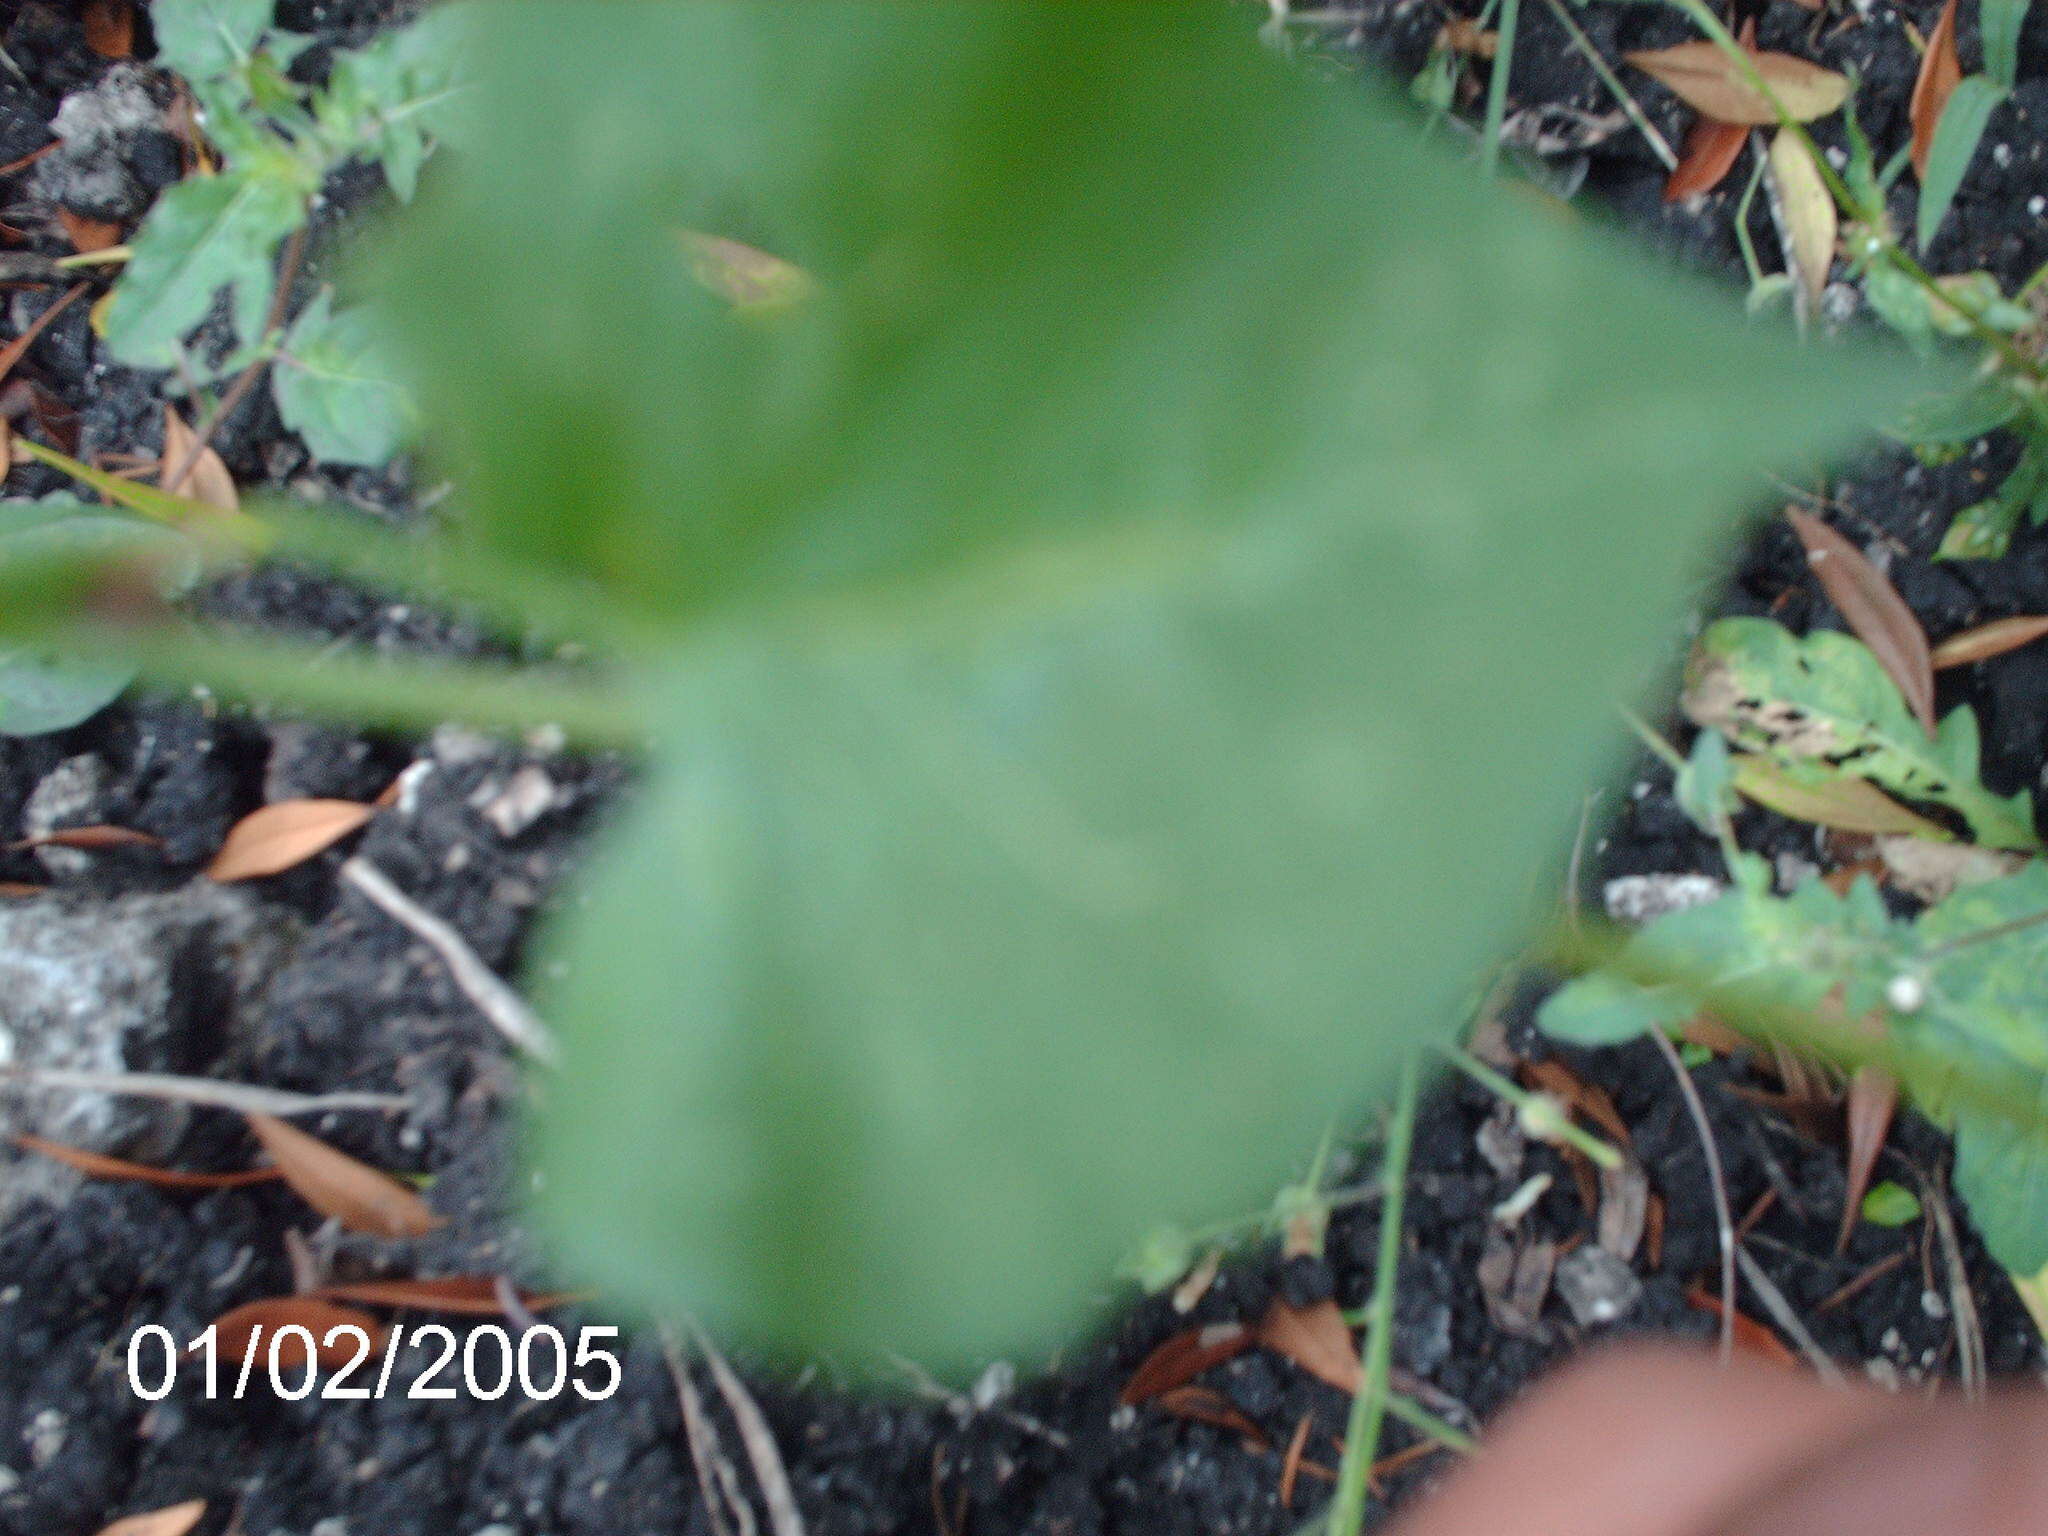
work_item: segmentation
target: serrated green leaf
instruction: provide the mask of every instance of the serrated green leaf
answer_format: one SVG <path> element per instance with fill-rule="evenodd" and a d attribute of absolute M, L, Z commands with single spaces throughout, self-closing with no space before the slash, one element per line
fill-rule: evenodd
<path fill-rule="evenodd" d="M 292 324 L 274 365 L 273 388 L 284 424 L 302 437 L 316 459 L 334 463 L 379 465 L 389 461 L 415 429 L 417 412 L 408 390 L 395 379 L 393 366 L 370 314 L 361 310 L 332 311 L 330 294 L 323 290 Z"/>
<path fill-rule="evenodd" d="M 2009 423 L 2021 412 L 2022 404 L 2013 386 L 2001 380 L 1985 380 L 1957 389 L 1921 397 L 1906 409 L 1894 430 L 1903 441 L 1914 446 L 1946 446 L 1967 444 Z"/>
<path fill-rule="evenodd" d="M 1688 670 L 1685 706 L 1696 723 L 1718 729 L 1735 744 L 1795 768 L 1830 763 L 1841 772 L 1868 779 L 1902 798 L 1947 806 L 1963 817 L 1977 842 L 1993 848 L 2030 849 L 2039 846 L 2028 792 L 2000 797 L 1979 780 L 1978 734 L 1974 713 L 1962 705 L 1943 719 L 1932 742 L 1913 717 L 1894 683 L 1868 648 L 1851 636 L 1821 629 L 1801 638 L 1770 619 L 1736 618 L 1716 622 L 1702 635 Z"/>
<path fill-rule="evenodd" d="M 1958 84 L 1944 107 L 1931 144 L 1917 212 L 1917 241 L 1923 253 L 1930 247 L 1974 157 L 1989 116 L 2007 94 L 2004 88 L 1983 76 L 1969 76 Z"/>
<path fill-rule="evenodd" d="M 104 341 L 113 357 L 132 367 L 169 368 L 175 365 L 183 339 L 200 324 L 222 286 L 234 289 L 237 326 L 244 341 L 254 340 L 274 284 L 273 262 L 279 241 L 305 217 L 303 189 L 264 169 L 190 178 L 165 191 L 132 241 L 133 254 L 105 312 Z"/>
<path fill-rule="evenodd" d="M 1257 1204 L 1334 1110 L 1370 1095 L 1406 1044 L 1440 1025 L 1520 910 L 1522 872 L 1567 821 L 1603 745 L 1588 727 L 1652 654 L 1700 538 L 1751 491 L 1753 456 L 1807 450 L 1896 394 L 1840 359 L 1772 343 L 1418 147 L 1400 115 L 1292 74 L 1205 8 L 857 4 L 490 8 L 480 146 L 420 203 L 391 283 L 489 550 L 598 581 L 674 634 L 648 696 L 661 764 L 548 943 L 542 1010 L 564 1033 L 566 1066 L 535 1129 L 545 1224 L 614 1296 L 674 1304 L 778 1344 L 900 1350 L 942 1368 L 1047 1341 L 1142 1232 Z M 725 233 L 801 265 L 818 283 L 804 305 L 741 318 L 697 285 L 679 229 Z"/>
<path fill-rule="evenodd" d="M 384 34 L 365 47 L 337 57 L 324 101 L 325 114 L 380 163 L 395 194 L 404 202 L 413 197 L 420 168 L 434 140 L 459 130 L 469 94 L 461 19 L 437 9 L 407 26 Z"/>
<path fill-rule="evenodd" d="M 157 64 L 180 74 L 192 83 L 225 75 L 247 62 L 271 21 L 273 0 L 153 0 L 149 15 L 157 43 Z"/>

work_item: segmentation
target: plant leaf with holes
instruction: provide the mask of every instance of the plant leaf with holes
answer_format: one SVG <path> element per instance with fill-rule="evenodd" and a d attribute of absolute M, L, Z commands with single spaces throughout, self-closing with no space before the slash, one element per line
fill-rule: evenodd
<path fill-rule="evenodd" d="M 1702 634 L 1687 672 L 1685 707 L 1696 723 L 1720 730 L 1734 745 L 1769 756 L 1788 766 L 1826 764 L 1843 773 L 1864 777 L 1903 799 L 1943 805 L 1963 817 L 1975 841 L 1993 848 L 2032 849 L 2039 845 L 2029 793 L 1998 796 L 1979 782 L 1979 730 L 1969 706 L 1960 706 L 1945 717 L 1931 740 L 1912 715 L 1897 687 L 1865 644 L 1847 635 L 1821 629 L 1801 638 L 1769 619 L 1736 618 L 1719 621 Z"/>

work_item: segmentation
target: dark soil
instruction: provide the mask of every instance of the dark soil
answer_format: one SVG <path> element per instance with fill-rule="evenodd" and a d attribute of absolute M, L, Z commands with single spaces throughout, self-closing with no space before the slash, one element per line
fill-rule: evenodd
<path fill-rule="evenodd" d="M 336 878 L 338 851 L 252 888 L 290 954 L 245 1006 L 193 1015 L 175 1068 L 306 1091 L 398 1088 L 416 1107 L 402 1116 L 333 1115 L 308 1127 L 378 1166 L 425 1172 L 445 1228 L 409 1243 L 334 1236 L 276 1186 L 193 1195 L 77 1178 L 24 1158 L 9 1165 L 0 1223 L 0 1534 L 86 1536 L 117 1515 L 204 1497 L 203 1536 L 680 1532 L 710 1529 L 681 1430 L 675 1389 L 651 1340 L 630 1343 L 623 1389 L 609 1401 L 367 1402 L 204 1401 L 193 1370 L 153 1407 L 130 1392 L 123 1353 L 135 1327 L 160 1322 L 182 1341 L 235 1304 L 292 1290 L 289 1233 L 334 1277 L 507 1273 L 524 1284 L 550 1281 L 507 1218 L 514 1064 L 431 952 Z M 1225 1268 L 1188 1315 L 1146 1299 L 1058 1362 L 1020 1361 L 1021 1385 L 992 1370 L 967 1398 L 910 1385 L 894 1399 L 837 1390 L 823 1377 L 753 1379 L 813 1531 L 1092 1532 L 1290 1532 L 1311 1513 L 1327 1486 L 1305 1471 L 1291 1510 L 1280 1503 L 1281 1448 L 1308 1415 L 1307 1462 L 1334 1466 L 1347 1400 L 1282 1357 L 1255 1349 L 1204 1375 L 1265 1437 L 1117 1404 L 1118 1391 L 1153 1346 L 1196 1323 L 1260 1317 L 1274 1296 L 1359 1306 L 1371 1287 L 1379 1221 L 1369 1203 L 1336 1212 L 1322 1260 L 1255 1254 Z M 263 802 L 296 796 L 372 797 L 409 763 L 429 763 L 404 806 L 378 817 L 353 848 L 461 932 L 490 966 L 516 974 L 523 935 L 629 771 L 540 739 L 510 745 L 443 731 L 428 742 L 362 736 L 218 708 L 201 697 L 127 702 L 62 735 L 0 742 L 0 836 L 44 821 L 119 824 L 161 836 L 161 851 L 0 855 L 0 879 L 51 886 L 48 902 L 85 924 L 119 892 L 185 890 L 235 820 Z M 1518 1315 L 1479 1280 L 1505 1258 L 1531 1269 L 1592 1239 L 1594 1220 L 1564 1159 L 1511 1133 L 1494 1098 L 1461 1080 L 1441 1084 L 1425 1106 L 1409 1202 L 1394 1357 L 1435 1412 L 1475 1428 L 1548 1364 L 1596 1338 L 1635 1332 L 1709 1338 L 1716 1324 L 1687 1294 L 1715 1283 L 1715 1223 L 1701 1146 L 1664 1060 L 1649 1047 L 1562 1053 L 1532 1035 L 1533 982 L 1503 1012 L 1508 1040 L 1527 1058 L 1557 1057 L 1610 1095 L 1664 1211 L 1660 1238 L 1641 1245 L 1618 1321 L 1583 1327 L 1552 1285 Z M 1769 1083 L 1740 1056 L 1697 1068 L 1737 1215 L 1759 1211 L 1749 1245 L 1819 1346 L 1848 1372 L 1903 1386 L 1957 1369 L 1957 1300 L 1932 1220 L 1858 1231 L 1844 1254 L 1833 1252 L 1845 1187 L 1840 1149 L 1727 1089 Z M 1932 564 L 1950 513 L 1982 496 L 2014 454 L 1996 438 L 1940 469 L 1881 452 L 1835 488 L 1836 522 L 1879 552 L 1934 639 L 1995 616 L 2048 611 L 2048 534 L 2024 529 L 1997 563 Z M 2022 47 L 2022 86 L 1999 112 L 1930 263 L 1941 271 L 1987 267 L 2011 286 L 2048 258 L 2048 219 L 2032 207 L 2048 145 L 2048 12 L 2038 12 Z M 202 602 L 216 616 L 368 646 L 476 654 L 492 645 L 479 625 L 279 567 L 217 585 Z M 1761 40 L 1859 73 L 1861 118 L 1883 157 L 1901 142 L 1915 58 L 1902 24 L 1931 27 L 1937 4 L 1874 2 L 1861 24 L 1771 4 Z M 21 371 L 75 413 L 80 454 L 155 452 L 166 379 L 111 367 L 97 356 L 81 303 L 35 344 Z M 1728 189 L 1691 208 L 1661 204 L 1662 169 L 1626 126 L 1581 151 L 1585 181 L 1621 222 L 1686 261 L 1740 276 Z M 105 72 L 66 5 L 0 4 L 6 50 L 26 79 L 0 71 L 0 163 L 40 148 L 62 97 Z M 1674 807 L 1667 770 L 1646 759 L 1597 815 L 1584 898 L 1625 874 L 1720 873 L 1720 854 Z M 2001 790 L 2040 785 L 2048 744 L 2048 652 L 2037 647 L 1943 676 L 1943 707 L 1970 702 L 1984 724 L 1988 778 Z M 311 464 L 257 390 L 218 440 L 240 482 L 288 486 L 348 517 L 413 517 L 405 474 L 334 473 Z M 1606 114 L 1613 104 L 1545 6 L 1529 5 L 1515 62 L 1510 106 Z M 1787 529 L 1759 532 L 1714 607 L 1835 625 Z M 1367 7 L 1313 45 L 1341 61 L 1369 49 L 1410 75 L 1449 11 L 1410 0 Z M 2032 1326 L 1958 1211 L 1973 1303 L 1994 1373 L 2042 1365 Z M 1680 40 L 1686 24 L 1655 6 L 1595 3 L 1575 14 L 1603 55 Z M 189 1114 L 154 1159 L 183 1168 L 246 1167 L 253 1151 L 232 1116 Z M 286 23 L 335 44 L 358 40 L 394 9 L 386 0 L 284 0 Z M 1842 858 L 1811 829 L 1752 809 L 1739 831 L 1791 874 Z M 1879 1176 L 1941 1187 L 1947 1142 L 1910 1116 L 1896 1128 Z M 36 251 L 65 251 L 43 183 L 21 174 L 1 183 L 5 221 Z M 137 135 L 96 183 L 128 187 L 133 217 L 164 182 L 163 146 Z M 338 230 L 374 181 L 343 175 L 318 226 L 302 288 L 318 280 Z M 552 786 L 539 819 L 507 833 L 489 809 L 522 772 Z M 1537 1173 L 1553 1182 L 1511 1228 L 1493 1210 Z M 1686 113 L 1645 81 L 1641 101 L 1675 143 Z M 56 296 L 31 287 L 12 296 L 10 335 Z M 1398 1498 L 1440 1473 L 1440 1454 L 1389 1477 Z M 11 496 L 56 488 L 46 471 L 20 469 Z M 556 1315 L 565 1331 L 604 1317 L 583 1305 Z M 1821 1304 L 1877 1270 L 1846 1303 Z"/>

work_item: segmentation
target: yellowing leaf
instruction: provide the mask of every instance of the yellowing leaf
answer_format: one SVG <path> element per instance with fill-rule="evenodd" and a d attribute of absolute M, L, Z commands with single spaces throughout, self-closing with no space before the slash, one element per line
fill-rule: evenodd
<path fill-rule="evenodd" d="M 1758 126 L 1778 124 L 1780 118 L 1774 105 L 1751 84 L 1731 58 L 1711 41 L 1697 41 L 1659 50 L 1633 52 L 1624 56 L 1629 63 L 1651 75 L 1695 109 L 1722 122 Z M 1789 54 L 1768 51 L 1752 54 L 1752 61 L 1778 102 L 1795 122 L 1809 121 L 1837 110 L 1847 98 L 1850 83 L 1844 76 Z"/>
<path fill-rule="evenodd" d="M 1774 136 L 1767 163 L 1785 236 L 1787 259 L 1802 299 L 1801 314 L 1814 314 L 1827 281 L 1836 248 L 1837 214 L 1835 202 L 1804 140 L 1782 129 Z"/>
<path fill-rule="evenodd" d="M 294 799 L 265 806 L 243 818 L 231 830 L 207 871 L 208 877 L 222 883 L 275 874 L 298 865 L 363 826 L 374 813 L 374 807 L 350 801 L 327 799 Z"/>
<path fill-rule="evenodd" d="M 98 1536 L 183 1536 L 195 1527 L 205 1513 L 207 1501 L 195 1499 L 156 1510 L 123 1517 L 104 1527 Z"/>
<path fill-rule="evenodd" d="M 337 1219 L 345 1229 L 390 1237 L 417 1237 L 442 1226 L 442 1221 L 413 1190 L 398 1181 L 285 1122 L 270 1116 L 251 1114 L 244 1117 L 291 1187 L 319 1213 Z"/>
<path fill-rule="evenodd" d="M 1865 779 L 1846 776 L 1818 778 L 1810 782 L 1792 776 L 1764 758 L 1746 753 L 1734 756 L 1734 782 L 1737 790 L 1760 805 L 1796 820 L 1868 835 L 1895 833 L 1942 840 L 1950 838 L 1945 830 L 1895 801 Z"/>
<path fill-rule="evenodd" d="M 791 262 L 735 240 L 686 229 L 678 232 L 678 239 L 693 262 L 696 279 L 741 312 L 784 307 L 802 301 L 816 286 L 807 272 Z"/>

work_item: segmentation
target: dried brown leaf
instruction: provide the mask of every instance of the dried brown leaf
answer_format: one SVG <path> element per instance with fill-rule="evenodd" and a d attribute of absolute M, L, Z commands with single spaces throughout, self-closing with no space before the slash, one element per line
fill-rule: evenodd
<path fill-rule="evenodd" d="M 245 1119 L 295 1191 L 320 1214 L 337 1219 L 347 1230 L 389 1237 L 418 1237 L 442 1225 L 442 1221 L 410 1187 L 271 1115 L 248 1114 Z"/>
<path fill-rule="evenodd" d="M 1784 513 L 1806 548 L 1810 568 L 1855 635 L 1867 645 L 1899 688 L 1909 706 L 1931 738 L 1936 730 L 1931 653 L 1923 627 L 1887 577 L 1849 540 L 1830 525 L 1790 505 Z"/>
<path fill-rule="evenodd" d="M 195 1527 L 208 1508 L 205 1499 L 194 1499 L 156 1510 L 122 1517 L 103 1528 L 97 1536 L 184 1536 Z"/>
<path fill-rule="evenodd" d="M 1816 315 L 1836 252 L 1838 219 L 1835 201 L 1804 138 L 1781 128 L 1772 140 L 1766 163 L 1784 239 L 1787 263 L 1798 286 L 1801 316 Z"/>
<path fill-rule="evenodd" d="M 1282 1298 L 1275 1298 L 1257 1329 L 1257 1341 L 1330 1385 L 1355 1394 L 1361 1381 L 1361 1365 L 1351 1332 L 1334 1300 L 1327 1299 L 1306 1307 L 1295 1307 Z"/>
<path fill-rule="evenodd" d="M 324 799 L 294 799 L 266 805 L 240 820 L 231 830 L 207 871 L 208 877 L 220 883 L 272 875 L 291 868 L 322 851 L 362 827 L 374 813 L 374 807 L 351 801 Z"/>
<path fill-rule="evenodd" d="M 505 1310 L 495 1276 L 449 1276 L 431 1278 L 329 1283 L 315 1288 L 311 1294 L 321 1299 L 367 1305 L 417 1309 L 478 1316 L 503 1315 Z M 541 1312 L 578 1300 L 589 1293 L 519 1293 L 516 1298 L 528 1312 Z"/>
<path fill-rule="evenodd" d="M 1879 867 L 1894 887 L 1929 903 L 1941 901 L 1959 888 L 1997 880 L 2018 872 L 2027 862 L 2026 855 L 1961 843 L 1938 843 L 1915 837 L 1887 836 L 1878 839 Z"/>
<path fill-rule="evenodd" d="M 1632 1142 L 1632 1133 L 1606 1090 L 1582 1078 L 1562 1062 L 1554 1059 L 1525 1060 L 1518 1071 L 1525 1085 L 1550 1093 L 1583 1119 L 1590 1121 L 1614 1141 L 1627 1148 Z"/>
<path fill-rule="evenodd" d="M 146 1165 L 57 1143 L 24 1132 L 13 1137 L 17 1146 L 68 1165 L 94 1177 L 142 1182 L 165 1188 L 207 1190 L 243 1187 L 277 1180 L 283 1176 L 278 1169 L 269 1168 L 222 1172 L 189 1172 Z"/>
<path fill-rule="evenodd" d="M 1725 178 L 1739 157 L 1750 130 L 1745 125 L 1725 123 L 1703 115 L 1697 118 L 1687 133 L 1678 163 L 1669 176 L 1663 194 L 1663 202 L 1674 203 L 1712 191 Z"/>
<path fill-rule="evenodd" d="M 1140 1403 L 1188 1382 L 1203 1371 L 1246 1350 L 1258 1340 L 1242 1323 L 1228 1322 L 1190 1329 L 1172 1336 L 1150 1352 L 1133 1373 L 1119 1394 L 1119 1402 L 1126 1405 Z"/>
<path fill-rule="evenodd" d="M 1453 16 L 1444 23 L 1437 36 L 1436 45 L 1438 49 L 1465 54 L 1487 60 L 1495 58 L 1498 48 L 1499 35 L 1496 30 L 1482 28 L 1473 18 Z"/>
<path fill-rule="evenodd" d="M 57 830 L 18 840 L 8 845 L 8 851 L 22 851 L 38 847 L 56 847 L 92 851 L 99 851 L 122 847 L 162 848 L 164 844 L 159 836 L 132 829 L 107 825 L 92 825 Z"/>
<path fill-rule="evenodd" d="M 86 41 L 93 52 L 106 59 L 126 59 L 132 56 L 134 48 L 135 20 L 132 0 L 85 0 L 80 13 Z"/>
<path fill-rule="evenodd" d="M 1300 1472 L 1302 1458 L 1312 1423 L 1311 1415 L 1303 1413 L 1300 1417 L 1283 1456 L 1279 1487 L 1279 1495 L 1283 1508 L 1291 1509 L 1297 1480 Z"/>
<path fill-rule="evenodd" d="M 1911 131 L 1910 158 L 1917 176 L 1924 180 L 1935 131 L 1949 98 L 1964 77 L 1956 47 L 1957 0 L 1947 0 L 1924 50 L 1908 108 Z"/>
<path fill-rule="evenodd" d="M 210 446 L 194 451 L 199 448 L 199 437 L 172 406 L 165 407 L 162 454 L 159 470 L 159 483 L 162 489 L 228 512 L 239 511 L 239 496 L 232 477 L 220 455 Z M 188 460 L 191 466 L 174 486 L 169 480 Z"/>
<path fill-rule="evenodd" d="M 1988 622 L 1952 636 L 1933 648 L 1931 658 L 1934 669 L 1939 670 L 1989 659 L 2023 647 L 2048 634 L 2048 616 L 2028 615 L 2010 617 Z"/>
<path fill-rule="evenodd" d="M 313 1355 L 321 1366 L 331 1368 L 350 1362 L 359 1353 L 360 1345 L 345 1334 L 328 1343 L 330 1330 L 347 1326 L 359 1327 L 368 1337 L 372 1351 L 381 1347 L 386 1331 L 372 1315 L 304 1295 L 263 1299 L 244 1304 L 213 1320 L 220 1362 L 239 1370 L 254 1352 L 256 1369 L 263 1369 L 275 1354 L 280 1373 L 303 1371 L 308 1359 L 302 1338 L 278 1334 L 280 1329 L 294 1325 L 307 1329 L 314 1341 Z"/>
<path fill-rule="evenodd" d="M 1625 1262 L 1632 1260 L 1642 1241 L 1647 1221 L 1649 1186 L 1646 1171 L 1632 1157 L 1617 1166 L 1599 1170 L 1600 1197 L 1596 1231 L 1598 1245 Z"/>
<path fill-rule="evenodd" d="M 89 218 L 75 213 L 60 205 L 56 210 L 56 217 L 73 249 L 80 253 L 99 252 L 119 244 L 122 238 L 122 230 L 120 224 Z"/>
<path fill-rule="evenodd" d="M 1749 754 L 1734 754 L 1733 784 L 1745 797 L 1795 820 L 1867 835 L 1901 834 L 1941 841 L 1951 837 L 1946 830 L 1890 798 L 1867 780 L 1845 776 L 1810 783 L 1792 777 L 1766 758 Z"/>
<path fill-rule="evenodd" d="M 1862 1066 L 1852 1077 L 1847 1094 L 1847 1189 L 1836 1249 L 1838 1255 L 1845 1251 L 1860 1215 L 1861 1202 L 1870 1185 L 1876 1162 L 1891 1127 L 1898 1100 L 1897 1084 L 1889 1075 L 1875 1068 Z"/>
<path fill-rule="evenodd" d="M 1624 55 L 1627 62 L 1649 74 L 1697 110 L 1724 123 L 1762 126 L 1778 124 L 1777 110 L 1742 75 L 1732 60 L 1710 41 L 1696 41 L 1658 50 L 1633 52 Z M 1847 77 L 1791 55 L 1766 51 L 1750 55 L 1757 70 L 1793 120 L 1805 123 L 1838 109 L 1849 94 Z"/>
<path fill-rule="evenodd" d="M 0 897 L 15 898 L 25 898 L 43 894 L 48 888 L 44 886 L 12 881 L 0 881 Z"/>

